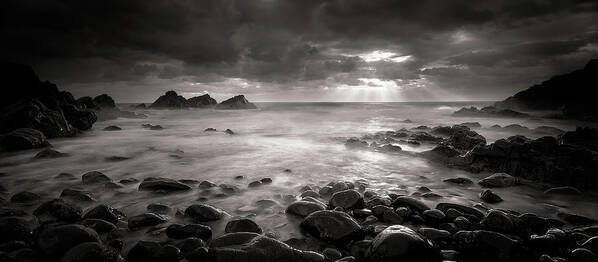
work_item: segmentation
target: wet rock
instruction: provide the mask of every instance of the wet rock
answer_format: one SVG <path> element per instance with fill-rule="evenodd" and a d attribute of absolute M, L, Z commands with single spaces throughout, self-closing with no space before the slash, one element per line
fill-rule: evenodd
<path fill-rule="evenodd" d="M 595 220 L 581 215 L 568 213 L 564 212 L 560 212 L 556 215 L 560 218 L 564 220 L 564 221 L 573 225 L 587 225 L 596 223 L 597 221 Z"/>
<path fill-rule="evenodd" d="M 186 238 L 193 237 L 205 240 L 211 239 L 212 235 L 212 231 L 210 227 L 205 225 L 197 224 L 189 224 L 185 225 L 173 224 L 168 226 L 166 230 L 166 234 L 169 238 L 176 239 L 182 239 Z"/>
<path fill-rule="evenodd" d="M 515 223 L 513 221 L 509 216 L 509 215 L 502 211 L 494 209 L 492 209 L 484 218 L 481 222 L 482 227 L 485 229 L 502 233 L 508 233 L 513 231 L 515 227 Z"/>
<path fill-rule="evenodd" d="M 509 175 L 505 173 L 496 173 L 483 179 L 478 182 L 481 186 L 486 187 L 495 187 L 497 188 L 514 186 L 519 184 L 519 180 L 516 178 Z"/>
<path fill-rule="evenodd" d="M 108 156 L 110 157 L 106 157 L 105 160 L 109 162 L 118 162 L 127 160 L 131 159 L 130 157 L 120 156 Z"/>
<path fill-rule="evenodd" d="M 83 217 L 84 219 L 93 218 L 98 219 L 102 219 L 108 221 L 112 223 L 118 223 L 118 222 L 126 217 L 125 214 L 114 208 L 103 204 L 101 204 L 89 210 Z"/>
<path fill-rule="evenodd" d="M 405 196 L 400 196 L 393 200 L 392 205 L 392 206 L 396 208 L 399 207 L 407 207 L 415 211 L 422 212 L 426 210 L 430 209 L 427 205 L 417 199 Z"/>
<path fill-rule="evenodd" d="M 378 196 L 373 196 L 366 202 L 365 206 L 371 208 L 378 205 L 390 206 L 392 202 L 392 200 L 390 197 Z"/>
<path fill-rule="evenodd" d="M 481 193 L 480 194 L 480 199 L 486 202 L 487 203 L 492 203 L 490 204 L 497 203 L 503 201 L 503 199 L 499 196 L 490 190 L 488 189 L 486 190 L 485 190 Z"/>
<path fill-rule="evenodd" d="M 557 187 L 551 188 L 543 192 L 546 194 L 565 195 L 580 195 L 581 193 L 582 192 L 578 189 L 574 187 L 569 186 L 566 186 L 562 187 Z"/>
<path fill-rule="evenodd" d="M 481 230 L 477 230 L 475 231 L 458 231 L 453 237 L 457 250 L 461 254 L 464 261 L 494 261 L 498 262 L 517 261 L 531 261 L 529 260 L 521 260 L 516 251 L 518 242 L 502 234 L 496 232 Z"/>
<path fill-rule="evenodd" d="M 33 157 L 37 159 L 50 158 L 56 158 L 69 156 L 69 154 L 60 152 L 56 150 L 49 148 L 47 148 L 37 153 L 37 154 Z"/>
<path fill-rule="evenodd" d="M 238 95 L 223 101 L 215 107 L 216 109 L 225 110 L 251 109 L 257 109 L 257 108 L 254 104 L 249 102 L 244 96 L 245 95 Z"/>
<path fill-rule="evenodd" d="M 363 198 L 359 192 L 355 190 L 351 189 L 337 192 L 333 194 L 331 198 L 329 203 L 332 208 L 341 207 L 346 210 L 358 209 L 364 207 L 364 202 Z"/>
<path fill-rule="evenodd" d="M 595 236 L 590 238 L 581 244 L 581 247 L 592 251 L 593 252 L 598 254 L 598 236 Z"/>
<path fill-rule="evenodd" d="M 24 203 L 36 201 L 41 199 L 40 195 L 37 194 L 32 192 L 27 191 L 23 191 L 13 195 L 10 200 L 11 202 L 18 203 Z"/>
<path fill-rule="evenodd" d="M 309 201 L 305 201 L 301 200 L 303 201 L 298 201 L 293 203 L 287 207 L 286 212 L 295 215 L 302 217 L 305 217 L 312 213 L 316 212 L 317 211 L 325 210 L 327 208 L 323 204 L 316 202 Z"/>
<path fill-rule="evenodd" d="M 583 248 L 577 248 L 571 252 L 570 258 L 571 259 L 567 261 L 576 262 L 593 262 L 598 261 L 598 255 L 595 253 L 587 249 Z"/>
<path fill-rule="evenodd" d="M 172 245 L 165 245 L 163 246 L 158 243 L 154 242 L 146 241 L 139 241 L 129 252 L 126 257 L 126 261 L 131 262 L 174 262 L 179 261 L 180 251 L 178 248 Z"/>
<path fill-rule="evenodd" d="M 139 186 L 139 190 L 147 190 L 165 192 L 171 192 L 191 190 L 190 186 L 170 178 L 163 178 L 159 177 L 157 178 L 147 178 L 143 180 Z"/>
<path fill-rule="evenodd" d="M 98 219 L 88 218 L 90 219 L 85 219 L 81 221 L 81 224 L 92 229 L 99 234 L 102 234 L 110 232 L 116 229 L 116 226 L 112 223 L 108 221 L 102 219 Z"/>
<path fill-rule="evenodd" d="M 308 197 L 319 198 L 321 197 L 319 193 L 316 192 L 311 190 L 307 190 L 307 191 L 302 192 L 300 196 L 301 197 L 303 198 Z"/>
<path fill-rule="evenodd" d="M 129 218 L 128 221 L 128 228 L 133 231 L 140 229 L 140 228 L 153 226 L 167 222 L 167 220 L 162 216 L 157 214 L 151 213 L 146 213 L 138 215 Z"/>
<path fill-rule="evenodd" d="M 431 240 L 434 241 L 442 239 L 445 239 L 451 236 L 451 234 L 449 231 L 437 229 L 435 228 L 423 227 L 418 229 L 418 233 L 419 233 L 426 238 Z"/>
<path fill-rule="evenodd" d="M 400 146 L 391 144 L 388 144 L 381 146 L 379 149 L 386 152 L 398 152 L 402 151 L 402 148 Z"/>
<path fill-rule="evenodd" d="M 108 126 L 103 129 L 105 131 L 119 131 L 123 129 L 119 127 L 114 125 L 110 125 L 112 126 Z"/>
<path fill-rule="evenodd" d="M 191 217 L 194 220 L 198 222 L 206 222 L 218 220 L 224 216 L 224 212 L 212 206 L 203 204 L 196 204 L 188 207 L 185 211 L 185 216 Z"/>
<path fill-rule="evenodd" d="M 341 258 L 342 258 L 342 256 L 341 252 L 336 249 L 332 248 L 327 248 L 323 250 L 322 254 L 326 260 L 331 261 L 336 261 Z"/>
<path fill-rule="evenodd" d="M 407 261 L 438 262 L 442 261 L 442 257 L 440 251 L 428 240 L 414 231 L 406 227 L 399 225 L 394 225 L 385 229 L 373 239 L 371 246 L 366 257 L 371 261 Z"/>
<path fill-rule="evenodd" d="M 63 262 L 119 262 L 124 260 L 117 251 L 111 248 L 98 243 L 93 242 L 89 242 L 80 244 L 72 248 L 67 252 L 64 255 L 60 261 Z"/>
<path fill-rule="evenodd" d="M 486 145 L 486 139 L 474 131 L 470 131 L 468 127 L 467 129 L 460 129 L 455 132 L 448 138 L 447 143 L 455 148 L 459 150 L 469 150 L 477 146 L 482 145 Z"/>
<path fill-rule="evenodd" d="M 259 180 L 263 183 L 261 184 L 268 184 L 272 183 L 272 179 L 270 178 L 263 178 Z"/>
<path fill-rule="evenodd" d="M 444 182 L 457 184 L 464 185 L 468 185 L 473 184 L 473 181 L 471 179 L 463 177 L 457 177 L 455 178 L 451 178 L 443 180 Z"/>
<path fill-rule="evenodd" d="M 229 233 L 214 239 L 210 244 L 208 257 L 212 258 L 215 261 L 240 262 L 252 261 L 275 262 L 281 261 L 294 262 L 322 262 L 326 259 L 321 255 L 314 252 L 298 250 L 284 243 L 274 239 L 254 233 L 243 232 L 239 233 Z"/>
<path fill-rule="evenodd" d="M 444 212 L 451 208 L 463 213 L 471 215 L 480 219 L 484 217 L 484 213 L 472 207 L 466 206 L 460 204 L 450 203 L 439 203 L 436 207 L 436 209 L 438 209 Z"/>
<path fill-rule="evenodd" d="M 523 118 L 530 117 L 530 115 L 525 113 L 518 112 L 510 109 L 502 109 L 492 106 L 489 106 L 479 109 L 475 107 L 466 108 L 462 108 L 455 112 L 451 115 L 458 117 L 502 117 L 519 118 Z"/>
<path fill-rule="evenodd" d="M 54 199 L 40 205 L 33 213 L 40 221 L 47 222 L 52 222 L 56 221 L 65 222 L 75 222 L 81 219 L 82 213 L 81 208 L 74 205 L 68 203 L 61 199 Z"/>
<path fill-rule="evenodd" d="M 338 243 L 346 243 L 352 240 L 358 240 L 363 238 L 363 231 L 360 225 L 351 217 L 347 213 L 335 211 L 324 210 L 314 212 L 309 215 L 301 222 L 300 227 L 307 232 L 314 236 L 323 240 Z"/>
<path fill-rule="evenodd" d="M 218 130 L 214 128 L 207 128 L 203 131 L 206 132 L 215 132 Z"/>
<path fill-rule="evenodd" d="M 39 148 L 45 147 L 51 144 L 46 140 L 46 136 L 41 132 L 37 130 L 29 128 L 19 128 L 11 132 L 0 137 L 0 152 L 3 149 L 9 151 L 13 151 L 30 149 Z"/>
<path fill-rule="evenodd" d="M 62 191 L 62 192 L 60 196 L 62 198 L 66 198 L 78 201 L 85 202 L 92 202 L 96 200 L 93 197 L 90 192 L 82 190 L 71 188 L 67 188 Z"/>
<path fill-rule="evenodd" d="M 345 143 L 345 146 L 351 148 L 364 148 L 368 146 L 368 144 L 367 142 L 356 137 L 352 137 L 348 139 L 347 139 Z"/>
<path fill-rule="evenodd" d="M 175 241 L 175 245 L 180 251 L 180 253 L 182 257 L 186 257 L 188 255 L 193 251 L 199 248 L 205 247 L 206 244 L 204 240 L 197 238 L 193 237 L 189 237 L 176 242 Z"/>
<path fill-rule="evenodd" d="M 82 225 L 69 224 L 67 225 L 51 226 L 46 228 L 40 232 L 37 243 L 42 252 L 51 257 L 55 257 L 57 258 L 61 256 L 70 249 L 82 243 L 89 242 L 100 242 L 99 237 L 95 231 Z"/>
<path fill-rule="evenodd" d="M 260 181 L 253 181 L 249 183 L 248 186 L 248 187 L 252 188 L 254 187 L 258 187 L 262 185 L 262 182 Z"/>
<path fill-rule="evenodd" d="M 372 215 L 374 213 L 369 209 L 356 209 L 352 211 L 354 217 L 359 219 L 361 218 L 365 218 Z"/>
<path fill-rule="evenodd" d="M 435 209 L 429 209 L 431 210 L 426 210 L 422 212 L 422 216 L 426 222 L 431 223 L 439 223 L 443 221 L 446 217 L 446 216 L 441 210 Z"/>
<path fill-rule="evenodd" d="M 225 231 L 226 233 L 245 232 L 251 232 L 261 234 L 262 230 L 259 225 L 258 225 L 252 220 L 244 218 L 239 218 L 241 219 L 235 219 L 230 221 L 226 224 Z"/>
<path fill-rule="evenodd" d="M 201 182 L 200 182 L 198 187 L 203 189 L 215 187 L 216 185 L 216 184 L 206 180 Z"/>
<path fill-rule="evenodd" d="M 0 243 L 4 243 L 8 241 L 30 241 L 33 236 L 33 232 L 35 228 L 35 223 L 24 218 L 18 217 L 5 217 L 0 219 Z"/>
<path fill-rule="evenodd" d="M 237 186 L 228 184 L 220 184 L 219 186 L 223 192 L 228 193 L 226 194 L 231 194 L 238 193 L 240 190 Z"/>
<path fill-rule="evenodd" d="M 153 213 L 160 214 L 168 214 L 172 209 L 172 208 L 166 205 L 157 203 L 151 203 L 153 204 L 149 204 L 146 209 L 151 212 Z"/>
<path fill-rule="evenodd" d="M 88 184 L 101 183 L 110 182 L 111 180 L 109 177 L 102 173 L 97 171 L 91 171 L 82 175 L 82 183 L 84 184 Z"/>
<path fill-rule="evenodd" d="M 119 182 L 122 184 L 130 184 L 139 182 L 139 180 L 135 178 L 124 178 L 126 179 L 121 179 Z"/>
<path fill-rule="evenodd" d="M 230 129 L 227 129 L 223 132 L 230 135 L 234 135 L 236 133 Z"/>

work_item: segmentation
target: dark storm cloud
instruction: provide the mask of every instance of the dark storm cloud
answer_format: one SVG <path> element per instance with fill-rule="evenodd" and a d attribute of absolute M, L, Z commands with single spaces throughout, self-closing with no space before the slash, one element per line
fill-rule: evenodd
<path fill-rule="evenodd" d="M 278 88 L 333 85 L 330 81 L 345 83 L 359 83 L 359 77 L 401 81 L 434 81 L 438 87 L 464 92 L 504 96 L 513 90 L 523 88 L 554 73 L 582 66 L 587 60 L 598 54 L 596 17 L 598 13 L 598 4 L 594 1 L 500 1 L 363 0 L 203 0 L 199 1 L 173 0 L 124 1 L 120 0 L 92 1 L 59 0 L 52 1 L 10 0 L 3 4 L 0 32 L 5 40 L 0 43 L 2 58 L 33 65 L 42 77 L 58 81 L 63 84 L 128 82 L 136 84 L 153 79 L 157 81 L 214 83 L 239 78 L 258 83 L 271 83 Z M 378 59 L 367 57 L 374 50 L 384 50 L 397 55 Z M 410 56 L 403 61 L 392 60 L 402 56 Z"/>

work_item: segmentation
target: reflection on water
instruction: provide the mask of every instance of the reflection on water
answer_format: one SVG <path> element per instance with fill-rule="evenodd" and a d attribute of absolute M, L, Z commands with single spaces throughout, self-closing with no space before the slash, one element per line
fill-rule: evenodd
<path fill-rule="evenodd" d="M 141 110 L 149 119 L 121 119 L 96 123 L 93 129 L 76 138 L 51 140 L 55 149 L 70 154 L 69 157 L 45 160 L 32 160 L 35 150 L 6 155 L 0 160 L 0 171 L 7 174 L 1 178 L 2 185 L 13 193 L 24 190 L 36 192 L 47 198 L 58 196 L 66 186 L 82 187 L 79 175 L 92 170 L 101 171 L 116 181 L 127 178 L 142 178 L 159 176 L 182 179 L 209 180 L 217 184 L 224 183 L 238 186 L 242 191 L 232 196 L 224 196 L 219 189 L 201 190 L 197 188 L 185 193 L 164 195 L 137 191 L 137 183 L 125 185 L 119 189 L 83 187 L 92 192 L 99 202 L 107 203 L 121 209 L 129 215 L 141 214 L 149 203 L 161 203 L 183 209 L 193 203 L 204 201 L 226 210 L 230 215 L 251 216 L 267 231 L 275 232 L 283 239 L 299 235 L 296 219 L 289 218 L 284 214 L 286 194 L 298 195 L 298 189 L 307 184 L 321 186 L 333 180 L 365 181 L 369 189 L 383 193 L 412 194 L 418 186 L 426 186 L 444 198 L 423 200 L 433 206 L 437 201 L 451 201 L 465 203 L 477 203 L 481 188 L 476 185 L 463 187 L 445 184 L 442 180 L 449 177 L 466 176 L 476 180 L 488 174 L 472 174 L 435 165 L 412 154 L 387 154 L 369 151 L 349 150 L 343 144 L 346 137 L 359 136 L 369 133 L 425 125 L 431 126 L 456 124 L 464 122 L 480 122 L 482 128 L 476 130 L 491 142 L 514 134 L 488 128 L 493 125 L 521 124 L 528 127 L 551 126 L 566 130 L 574 129 L 574 125 L 555 120 L 457 118 L 449 116 L 453 111 L 445 109 L 471 105 L 463 103 L 373 103 L 369 104 L 335 103 L 262 103 L 259 110 L 239 111 L 195 110 Z M 539 189 L 523 186 L 493 190 L 506 200 L 495 206 L 552 216 L 556 210 L 565 210 L 597 218 L 598 203 L 594 197 L 545 198 Z M 251 182 L 266 177 L 272 178 L 274 183 L 253 189 L 246 186 Z M 140 126 L 145 123 L 163 125 L 164 130 L 148 130 Z M 208 127 L 220 130 L 231 129 L 237 134 L 231 135 L 221 132 L 203 132 Z M 63 172 L 75 174 L 75 180 L 53 178 Z M 119 125 L 123 131 L 101 131 L 107 125 Z M 425 147 L 401 145 L 405 151 L 422 151 Z M 112 156 L 123 156 L 131 159 L 115 162 L 105 159 Z M 213 225 L 217 236 L 224 225 L 220 223 Z M 524 135 L 536 137 L 541 135 L 531 133 Z M 403 123 L 404 119 L 410 119 L 413 123 Z M 234 179 L 241 174 L 245 179 Z M 172 223 L 178 219 L 172 214 Z"/>

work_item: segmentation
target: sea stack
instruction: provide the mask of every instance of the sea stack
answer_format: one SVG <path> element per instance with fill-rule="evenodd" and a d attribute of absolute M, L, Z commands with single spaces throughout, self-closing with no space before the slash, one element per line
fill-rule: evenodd
<path fill-rule="evenodd" d="M 207 94 L 200 96 L 193 97 L 187 100 L 182 96 L 178 95 L 176 92 L 171 90 L 172 91 L 167 91 L 164 95 L 160 96 L 155 102 L 150 105 L 150 108 L 162 108 L 177 109 L 186 108 L 207 108 L 215 106 L 218 102 Z"/>
<path fill-rule="evenodd" d="M 216 109 L 224 109 L 228 110 L 241 109 L 257 109 L 257 107 L 252 103 L 247 100 L 244 96 L 245 95 L 238 95 L 222 102 L 216 106 Z"/>

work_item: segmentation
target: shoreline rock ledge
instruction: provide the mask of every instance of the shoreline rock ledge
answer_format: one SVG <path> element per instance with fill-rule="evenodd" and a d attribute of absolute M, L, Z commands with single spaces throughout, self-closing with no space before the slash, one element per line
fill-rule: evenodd
<path fill-rule="evenodd" d="M 170 90 L 160 97 L 149 106 L 150 108 L 165 109 L 172 109 L 195 108 L 209 108 L 214 107 L 218 102 L 207 94 L 200 96 L 193 97 L 189 99 L 184 98 L 183 96 L 179 95 L 174 91 Z"/>
<path fill-rule="evenodd" d="M 216 106 L 216 109 L 224 109 L 228 110 L 241 109 L 257 109 L 257 106 L 246 99 L 244 95 L 238 95 L 222 102 Z"/>

